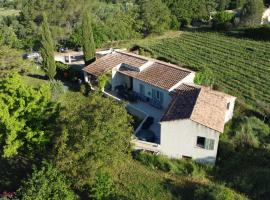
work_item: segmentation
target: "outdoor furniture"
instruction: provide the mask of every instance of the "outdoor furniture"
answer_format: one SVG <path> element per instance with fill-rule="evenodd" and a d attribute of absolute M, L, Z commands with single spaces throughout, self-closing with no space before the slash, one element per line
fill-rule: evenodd
<path fill-rule="evenodd" d="M 148 117 L 147 117 L 146 121 L 143 123 L 142 128 L 143 129 L 148 129 L 154 122 L 154 118 L 150 116 Z"/>

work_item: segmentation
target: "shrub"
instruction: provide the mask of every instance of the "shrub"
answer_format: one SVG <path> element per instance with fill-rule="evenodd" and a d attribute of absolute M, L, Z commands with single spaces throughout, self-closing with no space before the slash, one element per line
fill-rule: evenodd
<path fill-rule="evenodd" d="M 80 91 L 83 95 L 88 96 L 91 90 L 91 88 L 89 84 L 87 83 L 83 83 L 85 84 L 81 84 L 80 87 Z"/>
<path fill-rule="evenodd" d="M 194 81 L 197 85 L 198 84 L 206 86 L 210 86 L 214 84 L 214 76 L 212 70 L 208 68 L 204 67 L 198 72 L 197 71 Z"/>
<path fill-rule="evenodd" d="M 90 191 L 90 195 L 91 199 L 98 200 L 102 200 L 114 198 L 112 197 L 115 196 L 115 190 L 114 183 L 111 177 L 107 172 L 103 170 L 99 170 L 96 175 L 94 186 L 93 184 Z"/>
<path fill-rule="evenodd" d="M 62 82 L 58 80 L 51 80 L 50 83 L 51 90 L 53 99 L 57 98 L 57 97 L 65 92 L 65 88 Z"/>
<path fill-rule="evenodd" d="M 236 200 L 245 199 L 245 198 L 237 194 L 228 188 L 222 185 L 212 184 L 208 184 L 210 185 L 203 185 L 197 186 L 194 192 L 194 199 L 199 200 Z"/>
<path fill-rule="evenodd" d="M 133 155 L 134 158 L 143 164 L 152 168 L 152 169 L 156 169 L 161 170 L 165 172 L 171 172 L 171 173 L 183 176 L 191 176 L 202 177 L 206 176 L 206 174 L 210 172 L 211 168 L 210 166 L 205 165 L 201 165 L 193 161 L 170 159 L 164 156 L 160 155 L 153 155 L 141 152 L 134 152 Z"/>

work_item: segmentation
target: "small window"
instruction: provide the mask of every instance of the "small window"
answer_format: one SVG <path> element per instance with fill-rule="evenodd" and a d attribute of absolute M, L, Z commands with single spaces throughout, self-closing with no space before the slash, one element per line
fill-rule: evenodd
<path fill-rule="evenodd" d="M 191 160 L 193 158 L 189 156 L 182 155 L 182 159 L 187 160 Z"/>
<path fill-rule="evenodd" d="M 198 135 L 197 140 L 197 146 L 203 148 L 205 147 L 205 142 L 206 138 L 204 137 L 199 137 Z"/>
<path fill-rule="evenodd" d="M 227 110 L 231 109 L 230 108 L 230 103 L 231 102 L 227 103 Z"/>

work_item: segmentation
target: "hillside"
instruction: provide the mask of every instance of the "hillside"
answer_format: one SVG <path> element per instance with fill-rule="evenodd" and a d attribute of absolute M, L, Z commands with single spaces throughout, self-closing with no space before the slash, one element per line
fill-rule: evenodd
<path fill-rule="evenodd" d="M 268 81 L 270 76 L 270 54 L 269 49 L 270 42 L 266 42 L 243 39 L 227 36 L 223 34 L 207 32 L 185 32 L 178 37 L 166 39 L 156 40 L 149 43 L 140 43 L 140 46 L 149 51 L 156 57 L 186 66 L 188 68 L 195 69 L 202 66 L 211 68 L 215 76 L 215 83 L 220 89 L 238 97 L 242 100 L 251 105 L 255 105 L 264 103 L 266 104 L 270 103 L 270 82 Z"/>

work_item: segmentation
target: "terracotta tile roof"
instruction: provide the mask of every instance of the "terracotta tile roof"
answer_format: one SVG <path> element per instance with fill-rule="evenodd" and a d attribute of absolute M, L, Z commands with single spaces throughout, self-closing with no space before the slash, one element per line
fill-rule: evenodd
<path fill-rule="evenodd" d="M 175 67 L 169 64 L 166 64 L 162 62 L 156 61 L 154 63 L 142 71 L 140 72 L 133 71 L 128 69 L 124 67 L 119 68 L 119 72 L 137 79 L 147 83 L 154 86 L 167 90 L 168 90 L 174 86 L 183 79 L 191 73 L 191 71 Z"/>
<path fill-rule="evenodd" d="M 84 71 L 95 76 L 99 76 L 109 71 L 114 67 L 115 67 L 120 64 L 123 63 L 136 67 L 139 67 L 148 62 L 148 60 L 137 56 L 132 56 L 125 53 L 119 52 L 114 52 L 114 53 L 107 55 L 99 59 L 98 59 L 93 63 L 84 68 L 83 71 Z"/>
<path fill-rule="evenodd" d="M 178 120 L 189 119 L 202 125 L 208 127 L 221 133 L 224 131 L 225 119 L 227 108 L 227 103 L 229 98 L 236 98 L 231 96 L 224 93 L 215 91 L 205 87 L 190 85 L 183 84 L 177 89 L 172 101 L 169 107 L 165 113 L 161 121 L 167 121 Z"/>
<path fill-rule="evenodd" d="M 152 85 L 163 89 L 168 90 L 174 86 L 192 72 L 192 71 L 180 67 L 172 64 L 153 59 L 144 57 L 136 54 L 126 52 L 118 51 L 113 52 L 115 53 L 110 54 L 99 59 L 94 62 L 83 69 L 86 72 L 95 76 L 99 76 L 111 70 L 120 64 L 125 64 L 139 69 L 136 71 L 126 67 L 121 67 L 119 72 L 124 74 L 135 78 Z M 150 65 L 140 72 L 139 68 L 140 68 L 146 65 Z"/>

